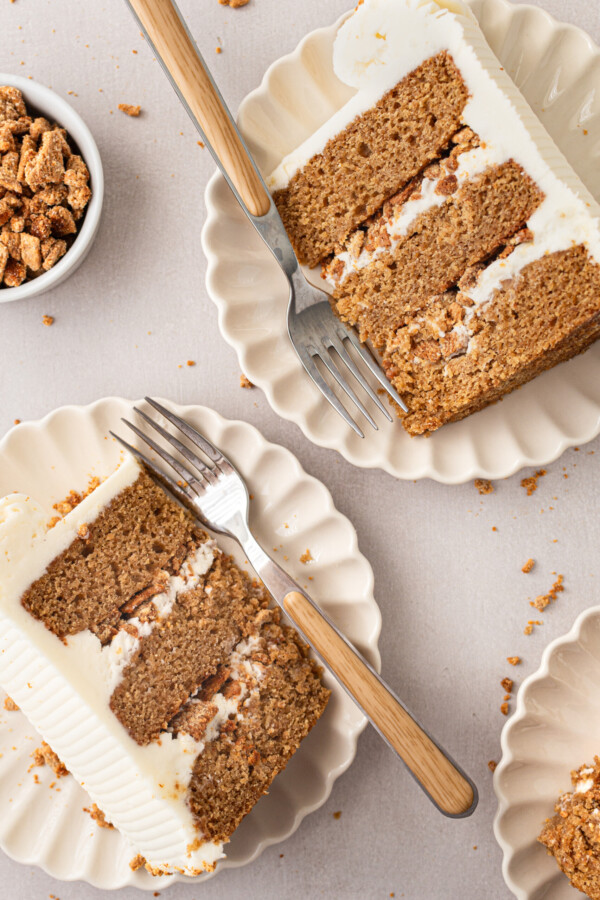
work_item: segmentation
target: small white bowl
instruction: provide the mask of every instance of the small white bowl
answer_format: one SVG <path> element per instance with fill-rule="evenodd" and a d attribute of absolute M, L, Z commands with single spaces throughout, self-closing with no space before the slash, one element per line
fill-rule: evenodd
<path fill-rule="evenodd" d="M 62 258 L 47 272 L 17 287 L 0 287 L 0 303 L 29 298 L 43 293 L 55 287 L 67 278 L 80 264 L 87 254 L 97 233 L 101 215 L 104 189 L 103 169 L 98 149 L 90 130 L 76 111 L 63 99 L 50 89 L 36 82 L 23 77 L 0 73 L 0 85 L 10 85 L 21 91 L 28 110 L 35 114 L 45 116 L 51 123 L 55 122 L 65 129 L 80 152 L 89 170 L 92 196 L 87 206 L 81 226 L 73 243 Z"/>

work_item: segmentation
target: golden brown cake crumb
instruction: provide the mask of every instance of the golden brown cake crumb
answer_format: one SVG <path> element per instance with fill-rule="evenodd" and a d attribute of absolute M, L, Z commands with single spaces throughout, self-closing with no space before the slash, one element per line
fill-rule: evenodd
<path fill-rule="evenodd" d="M 146 865 L 146 861 L 144 857 L 140 854 L 138 854 L 128 863 L 132 871 L 136 871 L 141 868 L 142 868 Z"/>
<path fill-rule="evenodd" d="M 19 711 L 19 707 L 8 695 L 4 701 L 4 709 L 8 711 Z"/>
<path fill-rule="evenodd" d="M 305 552 L 300 556 L 300 562 L 304 564 L 306 564 L 314 559 L 311 553 L 310 549 L 307 548 Z"/>
<path fill-rule="evenodd" d="M 521 658 L 517 656 L 512 656 L 507 658 L 507 660 L 511 665 L 515 666 L 521 663 Z"/>
<path fill-rule="evenodd" d="M 507 716 L 508 714 L 508 701 L 507 703 L 506 701 L 501 704 L 500 709 L 503 715 Z"/>
<path fill-rule="evenodd" d="M 53 316 L 48 315 L 44 315 L 42 319 L 44 325 L 50 327 L 48 326 L 54 325 L 53 324 L 55 320 Z"/>
<path fill-rule="evenodd" d="M 337 811 L 333 813 L 333 817 L 334 819 L 339 820 L 341 817 L 342 813 L 341 811 Z"/>
<path fill-rule="evenodd" d="M 522 567 L 521 571 L 524 573 L 530 573 L 533 568 L 535 564 L 535 561 L 531 558 L 529 558 L 525 564 Z"/>
<path fill-rule="evenodd" d="M 538 479 L 546 475 L 547 471 L 544 469 L 540 469 L 532 476 L 521 479 L 521 486 L 526 489 L 528 497 L 530 496 L 537 490 L 538 484 Z"/>
<path fill-rule="evenodd" d="M 248 379 L 246 375 L 242 374 L 240 376 L 240 387 L 245 389 L 249 389 L 254 388 L 254 384 Z"/>
<path fill-rule="evenodd" d="M 94 802 L 90 808 L 84 807 L 83 811 L 89 814 L 99 827 L 109 829 L 114 829 L 114 826 L 106 819 L 105 815 Z"/>
<path fill-rule="evenodd" d="M 492 773 L 496 770 L 497 766 L 498 765 L 496 761 L 492 760 L 491 760 L 489 761 L 488 762 L 488 768 L 489 768 Z"/>
<path fill-rule="evenodd" d="M 573 790 L 560 795 L 554 808 L 555 816 L 547 819 L 538 838 L 555 860 L 572 885 L 593 900 L 600 900 L 600 835 L 598 827 L 600 812 L 600 759 L 595 757 L 593 765 L 581 767 L 571 773 Z"/>
<path fill-rule="evenodd" d="M 219 4 L 228 6 L 234 9 L 243 7 L 248 4 L 249 0 L 219 0 Z"/>
<path fill-rule="evenodd" d="M 492 484 L 489 480 L 485 479 L 477 479 L 473 482 L 480 495 L 485 495 L 490 494 L 494 492 L 494 488 Z"/>
<path fill-rule="evenodd" d="M 542 612 L 551 602 L 555 601 L 558 593 L 564 591 L 563 583 L 564 579 L 563 575 L 558 575 L 557 579 L 552 586 L 548 593 L 537 597 L 532 601 L 530 601 L 530 605 Z"/>
<path fill-rule="evenodd" d="M 56 775 L 60 778 L 69 774 L 69 771 L 49 745 L 44 740 L 40 747 L 36 748 L 32 754 L 33 760 L 33 766 L 42 766 L 46 765 L 53 770 Z"/>
<path fill-rule="evenodd" d="M 503 679 L 502 678 L 501 685 L 508 694 L 512 693 L 513 687 L 513 680 L 507 677 Z"/>
<path fill-rule="evenodd" d="M 126 103 L 118 103 L 118 109 L 123 112 L 127 115 L 131 117 L 139 117 L 141 112 L 141 105 L 134 105 Z"/>

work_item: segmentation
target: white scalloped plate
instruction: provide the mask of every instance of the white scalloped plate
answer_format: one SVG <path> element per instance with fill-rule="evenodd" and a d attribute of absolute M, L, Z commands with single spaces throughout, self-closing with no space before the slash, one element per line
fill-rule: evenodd
<path fill-rule="evenodd" d="M 526 679 L 518 693 L 516 711 L 504 727 L 501 738 L 503 755 L 494 775 L 494 787 L 499 805 L 493 831 L 504 853 L 502 870 L 507 885 L 519 900 L 575 900 L 583 895 L 573 889 L 553 859 L 536 839 L 546 818 L 552 815 L 558 796 L 571 788 L 570 772 L 600 754 L 600 605 L 581 614 L 568 634 L 551 642 L 545 650 L 539 670 Z"/>
<path fill-rule="evenodd" d="M 438 431 L 431 438 L 410 438 L 399 423 L 381 423 L 378 433 L 367 426 L 364 440 L 355 435 L 329 406 L 303 371 L 288 338 L 286 327 L 286 286 L 270 255 L 241 212 L 220 174 L 213 176 L 205 192 L 208 214 L 202 237 L 208 262 L 207 289 L 218 308 L 221 333 L 237 352 L 242 371 L 264 391 L 275 412 L 296 423 L 313 443 L 338 450 L 348 461 L 363 467 L 379 467 L 402 479 L 429 477 L 445 483 L 460 483 L 477 477 L 498 478 L 507 476 L 525 466 L 549 463 L 568 447 L 591 440 L 600 430 L 600 344 L 580 357 L 545 374 L 496 405 Z M 583 31 L 560 23 L 540 9 L 526 5 L 514 6 L 505 0 L 472 0 L 471 4 L 490 45 L 589 189 L 600 200 L 600 50 Z M 268 172 L 347 100 L 350 90 L 336 79 L 332 69 L 332 45 L 339 23 L 310 33 L 293 53 L 278 60 L 267 71 L 260 87 L 247 96 L 239 110 L 239 123 L 262 170 Z"/>
<path fill-rule="evenodd" d="M 256 429 L 244 422 L 227 420 L 204 406 L 183 407 L 164 401 L 172 410 L 206 433 L 239 466 L 252 492 L 251 519 L 256 535 L 267 550 L 277 546 L 277 558 L 317 600 L 376 666 L 380 665 L 377 643 L 382 621 L 373 596 L 373 575 L 368 561 L 359 553 L 354 526 L 335 509 L 328 489 L 305 472 L 290 451 L 266 441 Z M 83 810 L 90 800 L 70 775 L 59 780 L 53 790 L 49 785 L 56 778 L 47 768 L 36 769 L 41 785 L 27 771 L 39 739 L 21 712 L 3 712 L 0 696 L 0 848 L 17 861 L 41 866 L 51 875 L 62 880 L 82 880 L 104 890 L 129 886 L 160 891 L 174 881 L 199 883 L 212 875 L 192 879 L 181 876 L 153 879 L 145 870 L 131 871 L 128 863 L 136 853 L 117 832 L 99 828 Z M 92 475 L 105 476 L 115 469 L 120 456 L 117 443 L 107 437 L 109 429 L 119 430 L 121 416 L 131 415 L 132 402 L 109 397 L 86 407 L 63 407 L 38 422 L 22 424 L 11 430 L 0 444 L 0 496 L 16 489 L 30 494 L 46 505 L 64 497 L 73 489 L 83 489 Z M 243 865 L 257 857 L 265 847 L 285 839 L 296 829 L 306 814 L 324 804 L 337 777 L 349 767 L 366 720 L 333 679 L 327 680 L 334 693 L 324 715 L 285 770 L 237 830 L 218 869 Z M 304 565 L 299 558 L 309 547 L 314 561 Z M 219 537 L 219 544 L 232 553 L 234 545 Z"/>

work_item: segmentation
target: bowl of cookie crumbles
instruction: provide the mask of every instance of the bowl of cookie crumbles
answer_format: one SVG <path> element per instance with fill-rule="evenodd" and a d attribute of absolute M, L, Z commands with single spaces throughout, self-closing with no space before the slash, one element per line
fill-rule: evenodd
<path fill-rule="evenodd" d="M 58 285 L 80 265 L 91 247 L 99 226 L 103 199 L 103 173 L 101 159 L 91 132 L 77 112 L 63 99 L 50 89 L 29 79 L 0 73 L 0 302 L 29 298 L 45 292 Z"/>

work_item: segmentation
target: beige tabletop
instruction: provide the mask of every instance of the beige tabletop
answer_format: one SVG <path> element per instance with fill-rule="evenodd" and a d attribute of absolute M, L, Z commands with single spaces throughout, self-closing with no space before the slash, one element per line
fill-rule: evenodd
<path fill-rule="evenodd" d="M 491 831 L 496 807 L 488 761 L 500 759 L 502 679 L 509 674 L 518 684 L 538 667 L 545 644 L 569 629 L 579 611 L 600 602 L 598 543 L 600 539 L 600 441 L 569 452 L 551 466 L 530 497 L 519 483 L 529 470 L 497 483 L 494 494 L 481 497 L 472 483 L 452 488 L 431 482 L 399 483 L 382 472 L 355 469 L 332 452 L 312 446 L 295 426 L 276 417 L 259 390 L 240 390 L 237 358 L 218 333 L 217 313 L 204 288 L 205 262 L 200 245 L 204 188 L 214 166 L 159 68 L 150 56 L 122 0 L 0 0 L 0 71 L 31 76 L 71 101 L 90 126 L 98 143 L 106 174 L 106 200 L 100 234 L 85 264 L 64 285 L 38 299 L 0 305 L 0 435 L 17 419 L 35 419 L 64 404 L 85 404 L 103 396 L 161 395 L 179 402 L 204 404 L 258 426 L 266 437 L 293 450 L 304 467 L 328 486 L 338 507 L 355 525 L 362 551 L 372 563 L 384 625 L 380 644 L 384 676 L 476 780 L 481 795 L 478 811 L 467 821 L 448 821 L 438 814 L 373 730 L 363 734 L 353 766 L 336 783 L 327 805 L 308 817 L 285 844 L 275 845 L 245 869 L 225 871 L 204 885 L 168 888 L 171 900 L 235 900 L 239 898 L 402 898 L 413 900 L 505 900 L 510 896 L 501 876 L 501 854 Z M 234 11 L 214 0 L 181 0 L 182 9 L 229 103 L 234 109 L 277 57 L 292 50 L 306 31 L 331 22 L 348 7 L 350 0 L 251 0 L 247 7 Z M 38 869 L 15 863 L 0 853 L 0 897 L 9 900 L 91 900 L 105 894 L 86 885 L 59 883 Z M 599 0 L 540 0 L 548 12 L 581 26 L 600 42 Z M 522 633 L 531 610 L 527 600 L 551 588 L 555 572 L 564 574 L 565 590 L 531 637 Z M 140 119 L 128 118 L 116 108 L 122 102 L 142 105 Z M 529 556 L 538 562 L 531 575 L 520 571 Z M 515 654 L 524 658 L 515 670 L 505 660 Z M 42 324 L 44 314 L 56 317 L 52 328 Z M 141 897 L 137 891 L 125 890 L 122 897 Z"/>

